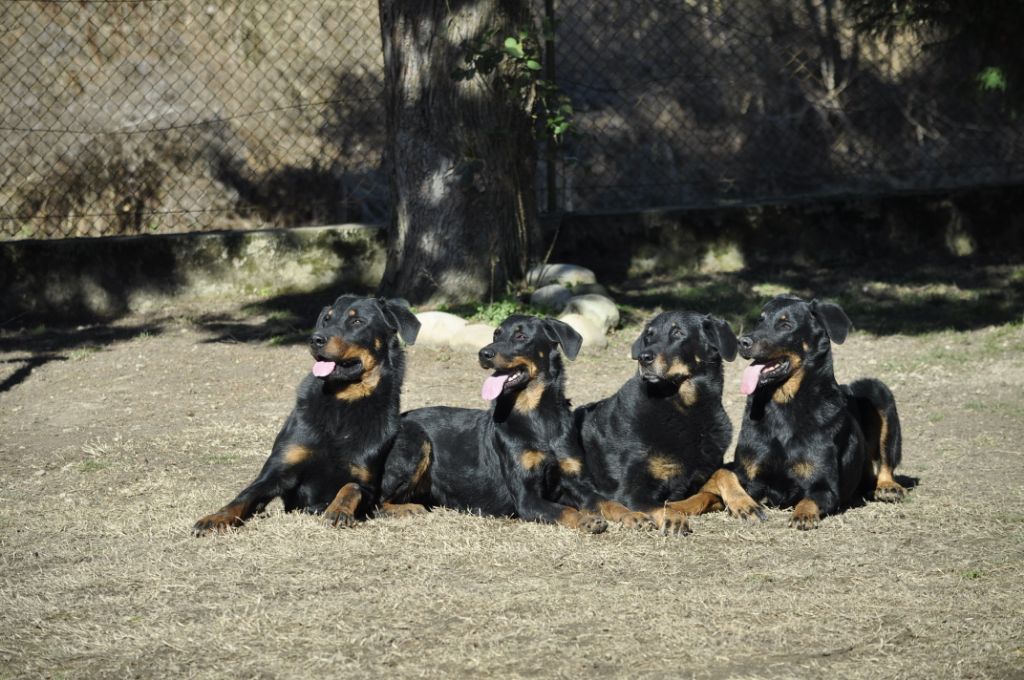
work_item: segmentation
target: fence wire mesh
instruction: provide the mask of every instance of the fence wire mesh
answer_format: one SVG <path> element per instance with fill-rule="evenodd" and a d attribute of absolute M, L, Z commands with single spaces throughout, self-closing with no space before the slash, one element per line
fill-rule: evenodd
<path fill-rule="evenodd" d="M 385 133 L 383 72 L 377 4 L 369 0 L 6 0 L 0 7 L 0 238 L 47 238 L 384 221 L 391 197 L 380 165 Z M 972 57 L 922 49 L 923 38 L 906 36 L 887 42 L 858 34 L 837 1 L 722 3 L 712 0 L 630 0 L 613 3 L 556 1 L 555 81 L 574 103 L 578 131 L 538 166 L 539 203 L 561 211 L 630 211 L 664 206 L 699 207 L 830 195 L 960 187 L 1024 181 L 1023 127 L 1001 108 L 998 96 L 979 94 Z M 554 195 L 548 196 L 548 172 L 554 175 Z"/>
<path fill-rule="evenodd" d="M 979 91 L 978 74 L 984 64 L 977 55 L 947 52 L 936 34 L 902 35 L 889 42 L 857 31 L 840 2 L 825 0 L 721 3 L 717 0 L 630 0 L 614 3 L 561 0 L 554 5 L 560 22 L 557 32 L 557 81 L 575 103 L 581 136 L 567 143 L 557 175 L 558 206 L 565 211 L 626 211 L 659 206 L 695 207 L 777 201 L 810 196 L 894 192 L 1018 182 L 1024 179 L 1024 127 L 1004 109 L 999 94 Z"/>

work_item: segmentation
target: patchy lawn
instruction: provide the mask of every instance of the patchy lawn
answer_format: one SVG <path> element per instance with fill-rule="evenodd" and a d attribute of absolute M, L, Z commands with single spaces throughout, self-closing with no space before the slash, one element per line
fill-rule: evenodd
<path fill-rule="evenodd" d="M 263 301 L 242 312 L 188 310 L 78 330 L 41 327 L 0 335 L 0 677 L 574 677 L 821 678 L 1020 678 L 1024 658 L 1024 333 L 1018 303 L 1022 277 L 1012 271 L 964 274 L 978 285 L 906 280 L 816 281 L 814 289 L 839 298 L 861 329 L 834 352 L 840 380 L 874 374 L 893 387 L 904 425 L 904 474 L 916 485 L 903 505 L 869 504 L 825 520 L 816 532 L 788 530 L 785 511 L 772 511 L 766 524 L 753 527 L 719 514 L 693 519 L 693 536 L 672 539 L 614 528 L 602 536 L 582 536 L 566 529 L 438 511 L 420 518 L 371 521 L 353 530 L 326 529 L 314 517 L 285 515 L 275 503 L 268 515 L 229 535 L 194 540 L 190 523 L 228 500 L 257 473 L 310 360 L 302 342 L 307 311 L 290 315 Z M 615 291 L 633 315 L 604 351 L 586 351 L 569 366 L 569 395 L 579 404 L 611 394 L 634 370 L 627 353 L 640 321 L 661 305 L 687 305 L 744 320 L 779 286 L 810 292 L 808 285 L 781 276 L 753 281 L 740 276 L 648 281 Z M 471 353 L 412 347 L 403 406 L 409 408 L 438 403 L 478 407 L 482 372 Z M 742 410 L 738 363 L 727 365 L 726 407 L 737 426 Z"/>

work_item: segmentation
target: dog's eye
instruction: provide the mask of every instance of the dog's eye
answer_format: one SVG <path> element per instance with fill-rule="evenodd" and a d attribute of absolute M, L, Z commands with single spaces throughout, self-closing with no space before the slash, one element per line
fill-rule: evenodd
<path fill-rule="evenodd" d="M 360 326 L 364 324 L 364 320 L 359 317 L 351 317 L 350 320 L 351 325 L 356 326 Z"/>
<path fill-rule="evenodd" d="M 524 333 L 519 332 L 514 335 L 514 339 L 518 342 L 522 342 L 526 340 L 527 339 Z"/>
<path fill-rule="evenodd" d="M 794 326 L 792 322 L 788 320 L 780 320 L 776 325 L 777 328 L 781 330 L 787 330 L 785 331 L 793 330 Z"/>
<path fill-rule="evenodd" d="M 670 338 L 679 338 L 683 336 L 682 328 L 677 327 L 673 327 L 670 332 Z"/>

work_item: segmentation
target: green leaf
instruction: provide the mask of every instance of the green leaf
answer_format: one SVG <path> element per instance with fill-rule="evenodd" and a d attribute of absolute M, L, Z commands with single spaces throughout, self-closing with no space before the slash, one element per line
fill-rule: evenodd
<path fill-rule="evenodd" d="M 990 91 L 997 90 L 1001 92 L 1005 92 L 1007 88 L 1007 81 L 1004 73 L 1002 69 L 998 67 L 987 67 L 981 71 L 978 77 L 979 84 L 982 90 Z"/>
<path fill-rule="evenodd" d="M 538 71 L 542 69 L 541 64 L 536 61 L 532 59 L 527 59 L 525 63 L 526 67 L 531 70 Z"/>
<path fill-rule="evenodd" d="M 504 42 L 504 51 L 519 60 L 525 56 L 521 43 L 513 37 L 507 37 Z"/>

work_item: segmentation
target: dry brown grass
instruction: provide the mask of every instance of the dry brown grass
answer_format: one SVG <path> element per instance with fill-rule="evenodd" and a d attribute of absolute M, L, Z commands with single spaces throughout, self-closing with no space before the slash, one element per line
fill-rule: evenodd
<path fill-rule="evenodd" d="M 233 534 L 199 540 L 188 536 L 192 521 L 222 504 L 255 474 L 290 404 L 294 386 L 310 363 L 302 347 L 215 343 L 188 324 L 170 324 L 163 331 L 44 364 L 0 397 L 0 677 L 599 677 L 794 678 L 989 678 L 1020 677 L 1024 661 L 1024 476 L 1021 472 L 1024 332 L 1020 326 L 913 337 L 855 335 L 836 354 L 841 379 L 872 372 L 892 385 L 904 420 L 905 474 L 921 480 L 903 505 L 869 504 L 824 521 L 816 532 L 787 529 L 785 512 L 773 511 L 767 524 L 752 527 L 719 514 L 693 519 L 690 538 L 668 538 L 614 528 L 602 536 L 585 536 L 560 528 L 437 511 L 425 517 L 372 521 L 352 530 L 328 529 L 311 517 L 273 512 Z M 482 373 L 468 354 L 412 348 L 405 407 L 443 402 L 475 406 Z M 634 328 L 618 333 L 607 351 L 584 353 L 570 368 L 570 395 L 579 403 L 609 394 L 631 371 L 627 350 Z M 727 372 L 727 405 L 735 423 L 741 411 L 737 364 Z M 0 381 L 18 369 L 23 351 L 0 354 Z"/>

